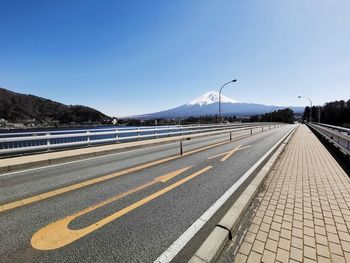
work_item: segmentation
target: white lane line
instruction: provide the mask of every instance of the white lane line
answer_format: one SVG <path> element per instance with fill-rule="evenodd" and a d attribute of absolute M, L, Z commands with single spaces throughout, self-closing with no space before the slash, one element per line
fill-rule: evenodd
<path fill-rule="evenodd" d="M 204 213 L 167 249 L 153 262 L 156 263 L 167 263 L 171 261 L 187 244 L 195 235 L 207 222 L 221 207 L 230 197 L 244 182 L 265 159 L 286 139 L 293 130 L 293 128 L 284 136 L 261 158 L 241 177 Z"/>

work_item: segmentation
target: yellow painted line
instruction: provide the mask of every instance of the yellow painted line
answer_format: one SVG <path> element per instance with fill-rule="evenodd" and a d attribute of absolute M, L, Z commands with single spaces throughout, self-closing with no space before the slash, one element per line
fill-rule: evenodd
<path fill-rule="evenodd" d="M 162 159 L 130 168 L 107 175 L 92 179 L 61 188 L 51 191 L 34 196 L 16 201 L 6 204 L 0 206 L 0 213 L 6 211 L 16 208 L 20 207 L 40 201 L 55 196 L 82 188 L 91 185 L 98 183 L 121 176 L 134 172 L 138 171 L 173 160 L 196 153 L 202 151 L 222 145 L 227 143 L 227 141 L 223 141 L 218 143 L 207 146 L 184 153 L 182 156 L 176 155 L 178 156 L 173 156 Z"/>
<path fill-rule="evenodd" d="M 155 182 L 160 182 L 164 183 L 170 180 L 176 176 L 180 174 L 193 167 L 194 166 L 189 166 L 184 168 L 183 168 L 173 172 L 167 174 L 162 176 L 157 177 L 155 180 Z"/>
<path fill-rule="evenodd" d="M 229 157 L 239 150 L 240 150 L 241 145 L 238 146 L 234 149 L 228 152 L 220 161 L 222 162 L 226 161 Z"/>
<path fill-rule="evenodd" d="M 218 154 L 214 156 L 209 157 L 206 159 L 211 159 L 219 157 L 225 155 L 229 154 L 229 153 L 238 149 L 243 145 L 238 145 L 240 146 L 235 147 L 233 150 L 219 154 Z"/>
<path fill-rule="evenodd" d="M 244 149 L 252 147 L 250 146 L 252 145 L 244 146 L 240 145 L 238 146 L 232 150 L 227 152 L 222 153 L 214 156 L 209 157 L 206 159 L 211 159 L 219 157 L 224 155 L 224 156 L 220 161 L 224 162 L 225 161 L 236 152 Z"/>
<path fill-rule="evenodd" d="M 243 147 L 239 146 L 235 148 L 237 149 L 234 149 L 231 151 L 227 153 L 228 154 L 224 156 L 220 161 L 223 162 L 225 161 L 232 155 L 236 152 L 240 150 L 244 150 L 243 149 L 251 147 L 250 145 L 248 146 Z"/>
<path fill-rule="evenodd" d="M 78 217 L 99 207 L 105 205 L 108 200 L 67 217 L 59 220 L 44 227 L 39 230 L 32 236 L 31 243 L 32 247 L 39 250 L 52 250 L 60 248 L 82 238 L 87 235 L 111 222 L 149 202 L 162 195 L 207 171 L 212 168 L 212 166 L 208 166 L 162 189 L 118 211 L 117 212 L 106 217 L 93 224 L 81 229 L 75 230 L 70 230 L 68 224 Z M 167 176 L 157 180 L 161 180 L 173 178 L 176 174 L 169 174 Z M 121 197 L 126 195 L 126 192 L 112 198 L 111 199 L 121 198 Z M 188 167 L 183 169 L 190 169 Z M 130 191 L 136 191 L 134 189 Z"/>
<path fill-rule="evenodd" d="M 23 204 L 28 204 L 39 201 L 42 199 L 38 196 L 32 196 L 34 197 L 27 198 L 23 200 L 22 201 Z"/>
<path fill-rule="evenodd" d="M 20 201 L 15 201 L 17 202 L 13 202 L 8 204 L 2 205 L 2 211 L 4 211 L 16 208 L 24 205 L 25 204 Z"/>

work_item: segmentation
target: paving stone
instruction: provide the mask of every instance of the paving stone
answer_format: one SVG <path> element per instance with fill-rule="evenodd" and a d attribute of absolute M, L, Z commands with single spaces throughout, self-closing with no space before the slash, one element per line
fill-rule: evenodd
<path fill-rule="evenodd" d="M 307 246 L 304 246 L 304 257 L 309 258 L 315 260 L 316 260 L 316 250 L 317 249 L 313 248 Z"/>
<path fill-rule="evenodd" d="M 258 240 L 255 240 L 255 241 L 253 245 L 252 250 L 261 254 L 262 254 L 262 253 L 264 249 L 265 243 Z"/>
<path fill-rule="evenodd" d="M 262 258 L 262 262 L 265 263 L 271 263 L 275 262 L 276 256 L 276 254 L 270 251 L 266 250 L 265 250 Z"/>
<path fill-rule="evenodd" d="M 247 261 L 248 257 L 246 255 L 242 254 L 239 253 L 235 258 L 235 263 L 245 263 Z"/>
<path fill-rule="evenodd" d="M 295 247 L 301 249 L 303 248 L 303 239 L 296 237 L 292 237 L 292 247 Z"/>
<path fill-rule="evenodd" d="M 294 247 L 291 248 L 290 258 L 295 260 L 299 262 L 302 262 L 303 256 L 303 251 L 301 249 Z"/>
<path fill-rule="evenodd" d="M 243 243 L 240 248 L 239 251 L 240 253 L 248 256 L 251 250 L 252 246 L 252 244 L 247 242 L 243 242 Z"/>
<path fill-rule="evenodd" d="M 315 238 L 308 236 L 304 235 L 304 244 L 310 247 L 311 247 L 315 248 L 316 246 Z"/>
<path fill-rule="evenodd" d="M 280 238 L 278 245 L 278 247 L 279 247 L 285 250 L 290 250 L 290 245 L 291 241 L 287 239 L 283 238 Z"/>
<path fill-rule="evenodd" d="M 252 219 L 252 223 L 235 258 L 235 262 L 321 262 L 350 262 L 350 179 L 331 155 L 312 132 L 305 125 L 301 125 L 297 130 L 276 162 L 264 182 L 264 186 L 256 198 L 260 203 Z"/>
<path fill-rule="evenodd" d="M 280 248 L 278 248 L 277 253 L 277 255 L 276 260 L 277 260 L 284 263 L 284 262 L 288 262 L 290 257 L 289 256 L 289 252 Z"/>
<path fill-rule="evenodd" d="M 338 244 L 332 243 L 330 241 L 329 245 L 330 251 L 332 254 L 342 255 L 343 253 L 342 247 Z"/>
<path fill-rule="evenodd" d="M 322 256 L 328 258 L 330 257 L 329 247 L 324 245 L 318 244 L 317 243 L 316 250 L 317 255 Z"/>
<path fill-rule="evenodd" d="M 268 234 L 266 232 L 260 231 L 257 233 L 256 239 L 263 242 L 266 242 Z"/>
<path fill-rule="evenodd" d="M 249 256 L 247 262 L 248 263 L 255 263 L 260 262 L 262 255 L 253 251 L 252 252 Z"/>
<path fill-rule="evenodd" d="M 266 243 L 266 244 L 265 248 L 271 251 L 276 253 L 277 250 L 278 242 L 274 240 L 270 239 L 268 239 Z"/>

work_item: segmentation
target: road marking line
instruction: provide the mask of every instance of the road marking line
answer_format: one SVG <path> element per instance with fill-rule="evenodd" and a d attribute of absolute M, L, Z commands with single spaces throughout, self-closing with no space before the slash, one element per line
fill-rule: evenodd
<path fill-rule="evenodd" d="M 266 159 L 276 148 L 280 146 L 285 139 L 291 134 L 294 129 L 293 128 L 285 134 L 276 144 L 272 146 L 270 150 L 261 157 L 255 164 L 226 191 L 216 202 L 195 221 L 190 227 L 186 229 L 180 237 L 175 241 L 153 262 L 156 263 L 170 263 L 180 252 L 192 239 L 202 228 L 214 215 L 245 181 Z"/>
<path fill-rule="evenodd" d="M 251 145 L 245 146 L 240 145 L 238 146 L 232 150 L 227 152 L 222 153 L 214 156 L 209 157 L 206 159 L 211 159 L 219 157 L 225 155 L 221 160 L 223 162 L 227 160 L 231 155 L 238 151 L 248 148 L 252 147 Z"/>
<path fill-rule="evenodd" d="M 231 150 L 233 151 L 228 152 L 226 156 L 225 156 L 219 161 L 223 162 L 227 160 L 231 155 L 240 150 L 244 150 L 243 149 L 251 147 L 250 145 L 248 146 L 243 147 L 239 146 L 235 149 Z"/>
<path fill-rule="evenodd" d="M 217 143 L 197 149 L 185 153 L 181 156 L 179 155 L 168 157 L 148 163 L 137 166 L 120 171 L 107 175 L 102 176 L 97 178 L 91 179 L 78 183 L 61 188 L 57 189 L 44 193 L 19 200 L 5 204 L 0 206 L 0 213 L 16 208 L 31 204 L 40 201 L 72 191 L 91 185 L 105 181 L 134 172 L 136 172 L 150 167 L 170 161 L 174 160 L 196 153 L 222 145 L 228 143 L 226 140 L 221 142 Z"/>
<path fill-rule="evenodd" d="M 100 220 L 99 221 L 84 228 L 76 230 L 72 230 L 68 228 L 69 223 L 78 217 L 86 213 L 106 204 L 112 201 L 108 200 L 101 203 L 60 220 L 50 224 L 38 230 L 31 238 L 31 244 L 33 248 L 40 250 L 53 250 L 67 245 L 83 237 L 100 228 L 126 214 L 153 200 L 158 197 L 196 177 L 204 173 L 212 168 L 212 166 L 208 166 L 204 168 L 150 195 Z M 186 167 L 170 174 L 156 178 L 156 181 L 168 180 L 180 173 L 190 168 L 191 167 Z M 120 198 L 128 192 L 126 192 L 113 197 L 112 199 Z M 130 191 L 135 191 L 134 189 Z M 142 186 L 138 188 L 144 187 Z"/>
<path fill-rule="evenodd" d="M 226 152 L 218 154 L 214 156 L 209 157 L 206 159 L 212 159 L 216 158 L 220 156 L 226 155 L 233 151 L 237 151 L 242 145 L 238 145 L 238 146 L 233 149 L 233 150 Z"/>
<path fill-rule="evenodd" d="M 241 145 L 238 146 L 234 149 L 228 152 L 227 153 L 220 161 L 223 162 L 225 161 L 232 155 L 240 149 Z"/>

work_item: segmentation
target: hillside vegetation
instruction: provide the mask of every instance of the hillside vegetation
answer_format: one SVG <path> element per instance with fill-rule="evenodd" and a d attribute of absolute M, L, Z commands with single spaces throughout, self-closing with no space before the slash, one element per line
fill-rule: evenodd
<path fill-rule="evenodd" d="M 65 124 L 76 123 L 80 124 L 87 123 L 102 123 L 110 118 L 102 113 L 94 109 L 80 105 L 67 105 L 43 98 L 31 95 L 21 94 L 13 92 L 3 88 L 0 88 L 0 118 L 4 119 L 10 122 L 26 122 L 34 120 L 37 122 L 55 122 L 59 124 Z"/>

